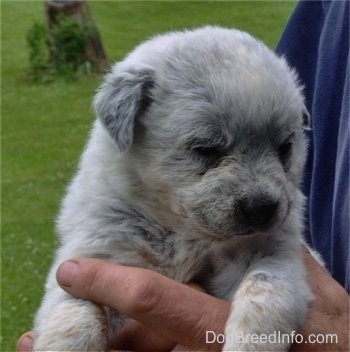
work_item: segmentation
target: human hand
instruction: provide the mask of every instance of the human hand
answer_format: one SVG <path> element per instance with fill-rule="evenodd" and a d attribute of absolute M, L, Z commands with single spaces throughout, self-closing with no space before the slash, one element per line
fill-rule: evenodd
<path fill-rule="evenodd" d="M 112 348 L 134 350 L 171 351 L 176 346 L 176 350 L 180 350 L 180 345 L 186 346 L 186 350 L 220 350 L 221 345 L 212 343 L 208 346 L 205 342 L 206 331 L 211 330 L 218 334 L 224 332 L 224 328 L 230 309 L 230 303 L 216 298 L 165 277 L 157 273 L 144 269 L 127 267 L 92 259 L 79 259 L 63 263 L 59 268 L 57 274 L 57 279 L 62 288 L 77 298 L 83 298 L 104 305 L 109 306 L 136 320 L 129 324 L 119 332 L 116 338 L 116 343 Z M 17 345 L 17 351 L 21 352 L 31 350 L 31 340 L 24 338 L 28 335 L 23 334 Z"/>
<path fill-rule="evenodd" d="M 76 296 L 111 306 L 139 321 L 133 322 L 124 328 L 118 335 L 116 348 L 121 349 L 127 348 L 133 350 L 171 351 L 178 342 L 195 350 L 208 348 L 204 342 L 205 330 L 212 330 L 221 334 L 230 309 L 230 304 L 212 297 L 157 274 L 144 269 L 131 268 L 110 264 L 95 260 L 78 260 L 79 267 L 73 276 L 73 280 L 70 284 L 64 281 L 64 267 L 60 267 L 58 279 L 64 289 Z M 294 352 L 337 351 L 348 351 L 349 303 L 349 298 L 346 292 L 314 259 L 305 248 L 304 259 L 307 270 L 309 283 L 314 293 L 315 298 L 311 303 L 307 320 L 300 332 L 308 343 L 294 343 L 290 351 Z M 324 337 L 328 334 L 337 334 L 338 343 L 310 343 L 310 337 Z M 31 350 L 31 341 L 22 337 L 16 350 L 21 352 Z M 221 349 L 217 346 L 210 345 L 214 349 Z"/>
<path fill-rule="evenodd" d="M 295 343 L 292 345 L 291 352 L 308 352 L 325 351 L 332 352 L 349 351 L 349 296 L 344 288 L 336 281 L 329 274 L 312 256 L 306 248 L 303 249 L 304 262 L 306 266 L 308 281 L 314 295 L 314 298 L 310 304 L 307 318 L 300 332 L 303 336 L 304 343 Z M 320 342 L 323 338 L 329 340 L 322 343 L 312 343 L 316 337 Z M 335 334 L 331 342 L 331 334 Z M 338 339 L 336 344 L 335 337 Z"/>

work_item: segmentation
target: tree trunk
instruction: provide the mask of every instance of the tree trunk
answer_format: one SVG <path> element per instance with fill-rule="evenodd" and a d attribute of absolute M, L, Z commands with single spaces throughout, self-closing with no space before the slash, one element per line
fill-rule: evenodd
<path fill-rule="evenodd" d="M 48 38 L 50 45 L 50 59 L 53 63 L 57 61 L 57 47 L 53 33 L 53 30 L 58 24 L 61 15 L 73 19 L 79 26 L 83 33 L 88 34 L 83 54 L 86 61 L 92 63 L 95 69 L 99 71 L 103 70 L 107 65 L 107 59 L 98 30 L 93 20 L 88 4 L 86 0 L 44 0 L 46 17 L 48 32 Z"/>

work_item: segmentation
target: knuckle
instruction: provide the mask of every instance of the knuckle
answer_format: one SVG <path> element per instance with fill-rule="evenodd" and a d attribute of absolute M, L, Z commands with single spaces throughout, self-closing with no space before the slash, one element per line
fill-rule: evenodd
<path fill-rule="evenodd" d="M 132 285 L 129 286 L 128 291 L 128 308 L 130 315 L 137 316 L 144 313 L 148 313 L 155 310 L 158 306 L 161 299 L 161 292 L 157 289 L 157 285 L 156 280 L 148 276 L 139 275 L 139 276 L 133 279 Z"/>

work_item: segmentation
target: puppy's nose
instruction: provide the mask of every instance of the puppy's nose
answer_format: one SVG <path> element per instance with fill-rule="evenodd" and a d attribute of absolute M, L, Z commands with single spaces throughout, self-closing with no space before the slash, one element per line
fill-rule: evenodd
<path fill-rule="evenodd" d="M 247 224 L 255 228 L 260 228 L 265 226 L 269 224 L 276 213 L 278 206 L 278 201 L 273 200 L 259 197 L 260 198 L 249 198 L 242 200 L 238 201 L 239 210 L 242 216 Z"/>

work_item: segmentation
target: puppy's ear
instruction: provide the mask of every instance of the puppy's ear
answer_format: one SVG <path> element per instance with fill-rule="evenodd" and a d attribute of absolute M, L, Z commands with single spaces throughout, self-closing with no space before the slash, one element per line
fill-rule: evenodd
<path fill-rule="evenodd" d="M 133 141 L 135 120 L 138 116 L 142 114 L 151 103 L 150 91 L 154 84 L 154 74 L 149 70 L 144 69 L 140 70 L 135 69 L 121 70 L 117 67 L 111 73 L 107 75 L 105 81 L 97 93 L 94 99 L 94 108 L 97 115 L 101 120 L 118 146 L 121 152 L 127 150 L 131 145 Z"/>
<path fill-rule="evenodd" d="M 309 113 L 305 106 L 303 110 L 302 120 L 303 128 L 306 130 L 311 130 L 311 118 Z"/>

